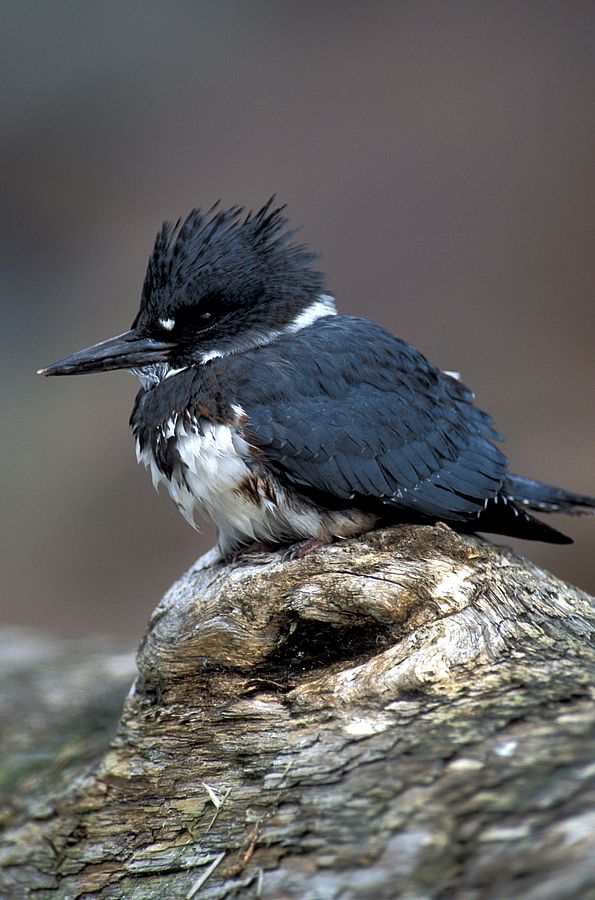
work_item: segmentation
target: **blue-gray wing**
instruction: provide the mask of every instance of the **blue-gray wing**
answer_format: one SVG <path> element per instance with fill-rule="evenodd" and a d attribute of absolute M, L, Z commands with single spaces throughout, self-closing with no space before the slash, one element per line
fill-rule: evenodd
<path fill-rule="evenodd" d="M 424 516 L 463 521 L 475 518 L 500 489 L 506 473 L 506 458 L 493 442 L 498 439 L 490 418 L 474 406 L 472 393 L 459 382 L 429 364 L 417 350 L 369 321 L 348 317 L 329 317 L 286 339 L 240 357 L 227 370 L 246 415 L 244 434 L 265 464 L 296 489 L 335 502 L 350 502 L 409 510 Z"/>

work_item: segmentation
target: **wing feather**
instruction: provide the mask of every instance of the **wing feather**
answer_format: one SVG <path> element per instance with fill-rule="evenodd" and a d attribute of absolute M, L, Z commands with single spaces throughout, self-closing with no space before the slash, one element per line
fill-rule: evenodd
<path fill-rule="evenodd" d="M 261 459 L 295 488 L 324 495 L 330 501 L 351 501 L 412 510 L 424 516 L 466 521 L 478 515 L 488 499 L 496 497 L 506 473 L 506 458 L 493 442 L 499 439 L 488 416 L 473 405 L 473 395 L 463 384 L 430 365 L 418 351 L 371 322 L 347 317 L 324 318 L 302 332 L 228 361 L 225 374 L 235 385 L 238 399 L 248 416 L 243 426 L 245 439 L 258 450 Z M 281 354 L 283 365 L 274 364 Z M 248 381 L 251 389 L 241 391 Z"/>

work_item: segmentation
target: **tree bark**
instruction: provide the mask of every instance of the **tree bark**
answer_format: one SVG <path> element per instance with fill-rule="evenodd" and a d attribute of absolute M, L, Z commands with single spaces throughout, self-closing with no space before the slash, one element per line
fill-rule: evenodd
<path fill-rule="evenodd" d="M 251 898 L 517 898 L 536 900 L 595 897 L 595 701 L 593 695 L 595 610 L 590 597 L 503 549 L 439 526 L 398 526 L 327 547 L 299 561 L 283 562 L 280 553 L 255 556 L 208 568 L 200 561 L 170 589 L 154 612 L 138 653 L 138 677 L 120 709 L 132 670 L 132 657 L 119 646 L 25 641 L 17 635 L 2 642 L 2 703 L 5 728 L 0 765 L 4 798 L 0 822 L 0 895 L 9 898 Z"/>

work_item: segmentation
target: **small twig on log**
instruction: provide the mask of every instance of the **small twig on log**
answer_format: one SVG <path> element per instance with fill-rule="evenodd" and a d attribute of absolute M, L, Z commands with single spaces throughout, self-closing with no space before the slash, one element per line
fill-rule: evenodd
<path fill-rule="evenodd" d="M 225 852 L 221 852 L 218 856 L 214 857 L 208 868 L 205 872 L 194 884 L 186 896 L 186 900 L 191 900 L 205 884 L 208 879 L 225 856 Z"/>

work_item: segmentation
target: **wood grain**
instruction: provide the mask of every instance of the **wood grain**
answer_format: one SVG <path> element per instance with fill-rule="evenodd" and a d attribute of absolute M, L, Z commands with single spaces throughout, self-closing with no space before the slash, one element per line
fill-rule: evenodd
<path fill-rule="evenodd" d="M 209 568 L 201 560 L 170 589 L 153 614 L 138 653 L 138 676 L 119 713 L 131 672 L 131 656 L 110 645 L 42 641 L 43 651 L 22 634 L 1 639 L 4 734 L 0 767 L 3 787 L 0 890 L 3 897 L 72 898 L 222 897 L 317 898 L 526 898 L 541 900 L 595 895 L 595 702 L 593 696 L 595 608 L 590 597 L 505 550 L 442 527 L 400 526 L 322 549 L 301 560 L 282 562 L 280 554 L 263 555 Z"/>

